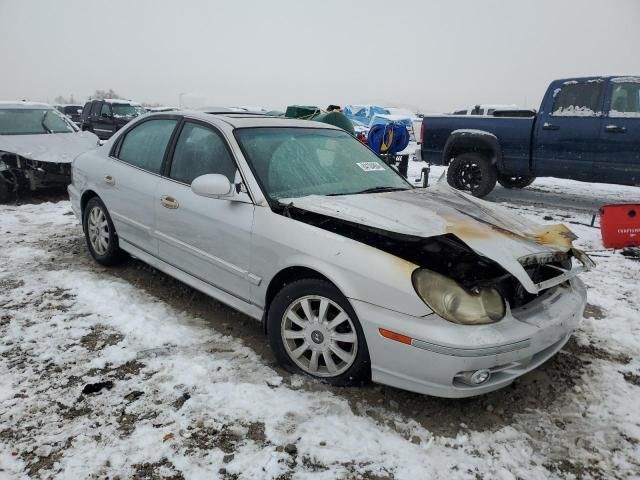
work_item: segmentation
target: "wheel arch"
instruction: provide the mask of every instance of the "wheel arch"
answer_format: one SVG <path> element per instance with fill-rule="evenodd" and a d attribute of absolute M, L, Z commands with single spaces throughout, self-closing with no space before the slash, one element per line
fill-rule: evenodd
<path fill-rule="evenodd" d="M 494 135 L 488 132 L 476 130 L 455 130 L 450 135 L 445 145 L 443 152 L 443 165 L 448 165 L 453 157 L 465 153 L 478 153 L 483 155 L 490 159 L 492 165 L 502 166 L 503 157 L 501 147 L 498 138 Z"/>
<path fill-rule="evenodd" d="M 308 266 L 295 265 L 285 267 L 275 274 L 270 281 L 267 287 L 265 295 L 264 312 L 262 321 L 264 332 L 267 335 L 267 323 L 266 318 L 270 305 L 274 298 L 281 289 L 288 284 L 295 281 L 305 279 L 318 279 L 326 281 L 337 289 L 342 292 L 338 285 L 323 273 L 316 269 Z"/>
<path fill-rule="evenodd" d="M 98 197 L 99 199 L 99 195 L 94 191 L 89 189 L 84 192 L 81 196 L 80 203 L 80 209 L 82 218 L 84 218 L 84 210 L 86 206 L 90 199 L 94 197 Z"/>

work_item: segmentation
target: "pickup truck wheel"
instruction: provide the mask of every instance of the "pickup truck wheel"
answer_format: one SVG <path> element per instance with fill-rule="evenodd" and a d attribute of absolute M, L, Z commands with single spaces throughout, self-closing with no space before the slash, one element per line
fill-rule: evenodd
<path fill-rule="evenodd" d="M 0 178 L 0 203 L 5 203 L 9 201 L 10 199 L 10 192 L 9 183 L 2 178 Z"/>
<path fill-rule="evenodd" d="M 518 176 L 498 175 L 497 181 L 505 188 L 510 189 L 521 189 L 526 187 L 532 184 L 536 178 L 535 176 Z"/>
<path fill-rule="evenodd" d="M 457 189 L 470 192 L 473 196 L 480 197 L 484 197 L 493 190 L 497 181 L 497 172 L 495 168 L 487 158 L 481 155 L 474 153 L 465 153 L 454 158 L 450 163 L 447 172 L 447 180 L 449 185 Z"/>

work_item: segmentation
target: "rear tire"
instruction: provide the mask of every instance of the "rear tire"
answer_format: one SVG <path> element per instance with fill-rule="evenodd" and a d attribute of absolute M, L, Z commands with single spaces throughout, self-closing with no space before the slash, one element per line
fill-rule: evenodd
<path fill-rule="evenodd" d="M 83 225 L 87 247 L 93 258 L 99 263 L 106 266 L 116 265 L 120 263 L 124 260 L 125 256 L 124 252 L 119 248 L 118 239 L 113 223 L 106 207 L 99 197 L 95 196 L 88 201 L 84 209 L 83 216 Z"/>
<path fill-rule="evenodd" d="M 474 153 L 464 153 L 454 158 L 450 163 L 447 172 L 447 178 L 448 184 L 454 188 L 468 192 L 477 197 L 483 197 L 490 193 L 495 187 L 497 180 L 497 172 L 495 166 L 491 164 L 490 160 L 480 154 Z"/>
<path fill-rule="evenodd" d="M 521 189 L 526 187 L 530 185 L 535 181 L 536 177 L 534 176 L 511 176 L 499 174 L 497 178 L 498 183 L 505 188 L 510 189 Z"/>
<path fill-rule="evenodd" d="M 268 335 L 271 347 L 279 362 L 289 370 L 307 375 L 327 383 L 339 386 L 359 385 L 368 381 L 370 377 L 370 359 L 365 338 L 355 312 L 346 298 L 337 288 L 325 280 L 317 279 L 301 279 L 284 286 L 276 295 L 271 303 L 267 315 Z"/>
<path fill-rule="evenodd" d="M 4 177 L 0 172 L 0 203 L 6 203 L 10 201 L 11 197 L 11 186 L 9 182 Z"/>

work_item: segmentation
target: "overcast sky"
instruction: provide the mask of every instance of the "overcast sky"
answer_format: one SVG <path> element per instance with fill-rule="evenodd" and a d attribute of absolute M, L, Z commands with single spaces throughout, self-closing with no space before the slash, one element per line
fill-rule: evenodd
<path fill-rule="evenodd" d="M 280 109 L 289 104 L 372 103 L 410 107 L 428 112 L 443 112 L 478 103 L 500 103 L 536 107 L 548 83 L 555 78 L 596 74 L 640 74 L 640 0 L 599 1 L 577 0 L 459 0 L 348 1 L 344 0 L 220 0 L 66 0 L 62 1 L 0 0 L 0 100 L 23 99 L 51 101 L 58 95 L 84 100 L 96 89 L 113 89 L 122 96 L 144 102 L 177 105 L 181 94 L 184 103 L 215 105 L 259 105 Z"/>

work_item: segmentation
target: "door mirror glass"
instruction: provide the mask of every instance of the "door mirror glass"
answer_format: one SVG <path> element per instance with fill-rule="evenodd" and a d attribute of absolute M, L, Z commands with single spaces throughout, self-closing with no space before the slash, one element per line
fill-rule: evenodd
<path fill-rule="evenodd" d="M 196 195 L 213 198 L 230 197 L 233 195 L 233 190 L 228 178 L 224 175 L 220 174 L 205 174 L 194 179 L 191 184 L 191 189 Z"/>

